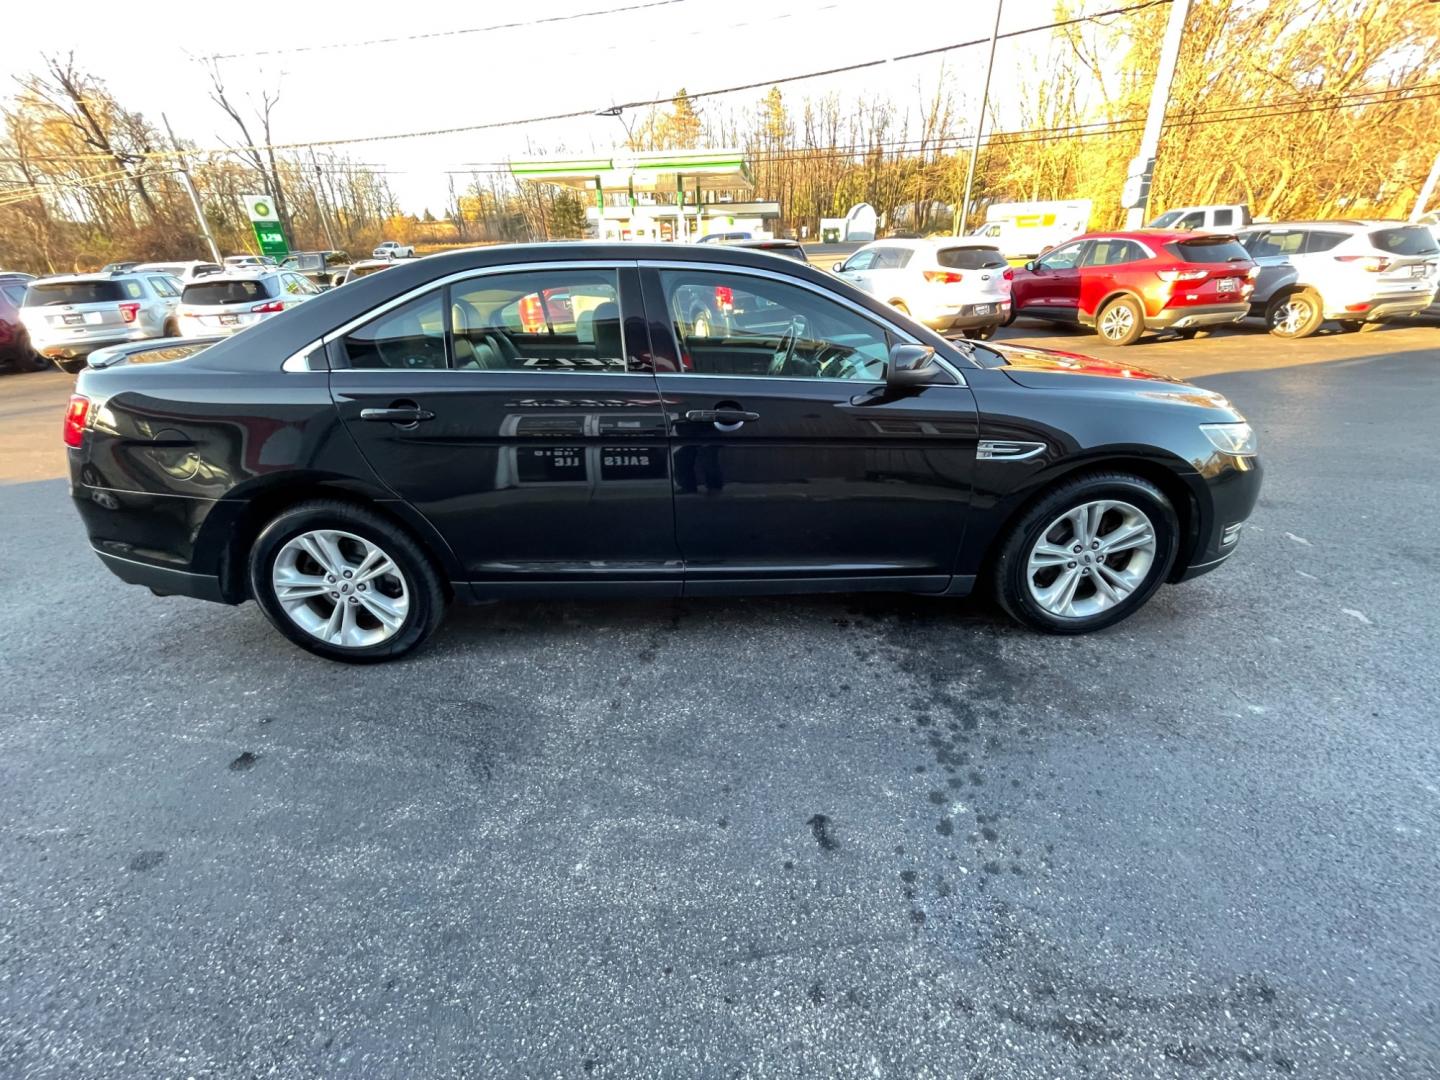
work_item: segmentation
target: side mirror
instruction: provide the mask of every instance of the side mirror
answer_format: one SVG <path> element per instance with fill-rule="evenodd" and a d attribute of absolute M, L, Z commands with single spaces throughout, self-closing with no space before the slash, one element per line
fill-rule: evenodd
<path fill-rule="evenodd" d="M 934 348 L 924 345 L 902 343 L 891 346 L 886 372 L 886 389 L 890 392 L 903 392 L 929 383 L 937 368 L 934 358 Z"/>
<path fill-rule="evenodd" d="M 832 266 L 832 271 L 838 273 L 842 271 L 844 264 L 843 262 L 837 261 Z"/>
<path fill-rule="evenodd" d="M 1038 261 L 1032 260 L 1026 262 L 1024 265 L 1024 269 L 1029 272 L 1036 272 L 1039 268 Z"/>

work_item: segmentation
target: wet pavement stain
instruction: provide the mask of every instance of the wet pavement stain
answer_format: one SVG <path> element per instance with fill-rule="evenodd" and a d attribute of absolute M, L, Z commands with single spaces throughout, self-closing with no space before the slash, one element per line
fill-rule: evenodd
<path fill-rule="evenodd" d="M 229 771 L 242 772 L 252 769 L 260 760 L 262 756 L 246 750 L 232 760 L 228 766 Z"/>
<path fill-rule="evenodd" d="M 838 849 L 839 844 L 831 832 L 831 821 L 826 815 L 817 813 L 807 820 L 806 824 L 810 827 L 815 840 L 823 851 L 832 852 Z"/>
<path fill-rule="evenodd" d="M 133 872 L 147 872 L 157 867 L 168 858 L 167 852 L 160 850 L 148 850 L 136 853 L 128 863 L 128 869 Z"/>

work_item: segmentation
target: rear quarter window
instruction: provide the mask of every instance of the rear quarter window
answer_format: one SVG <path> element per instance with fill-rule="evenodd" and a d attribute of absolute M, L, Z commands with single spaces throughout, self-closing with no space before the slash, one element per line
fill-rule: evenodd
<path fill-rule="evenodd" d="M 273 294 L 268 289 L 266 280 L 239 280 L 198 282 L 185 286 L 181 302 L 192 305 L 215 305 L 232 304 L 269 299 Z"/>
<path fill-rule="evenodd" d="M 1198 237 L 1194 239 L 1178 241 L 1167 246 L 1176 257 L 1188 262 L 1203 263 L 1224 263 L 1236 261 L 1248 261 L 1250 257 L 1244 246 L 1232 237 Z"/>
<path fill-rule="evenodd" d="M 129 295 L 121 282 L 100 280 L 95 281 L 65 282 L 32 284 L 28 289 L 25 301 L 27 307 L 70 304 L 83 304 L 122 301 Z"/>
<path fill-rule="evenodd" d="M 1440 251 L 1434 238 L 1427 228 L 1415 226 L 1404 226 L 1376 230 L 1369 234 L 1371 242 L 1378 249 L 1393 255 L 1409 256 L 1432 255 Z"/>
<path fill-rule="evenodd" d="M 1008 266 L 1008 262 L 998 249 L 981 247 L 955 247 L 943 249 L 937 252 L 937 260 L 942 267 L 964 270 L 999 269 Z"/>

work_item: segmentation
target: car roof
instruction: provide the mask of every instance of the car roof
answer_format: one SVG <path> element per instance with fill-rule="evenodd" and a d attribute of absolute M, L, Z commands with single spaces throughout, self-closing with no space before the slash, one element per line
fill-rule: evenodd
<path fill-rule="evenodd" d="M 867 242 L 860 250 L 875 247 L 894 247 L 912 250 L 936 250 L 940 248 L 963 247 L 998 249 L 995 243 L 987 239 L 969 236 L 906 238 L 884 239 Z"/>
<path fill-rule="evenodd" d="M 134 271 L 122 272 L 99 272 L 51 275 L 35 279 L 34 284 L 64 284 L 84 282 L 115 281 L 141 276 Z"/>
<path fill-rule="evenodd" d="M 1198 237 L 1234 237 L 1234 231 L 1210 230 L 1185 230 L 1166 228 L 1139 228 L 1137 229 L 1092 231 L 1074 238 L 1075 240 L 1120 239 L 1146 240 L 1160 244 L 1172 242 L 1192 240 Z"/>

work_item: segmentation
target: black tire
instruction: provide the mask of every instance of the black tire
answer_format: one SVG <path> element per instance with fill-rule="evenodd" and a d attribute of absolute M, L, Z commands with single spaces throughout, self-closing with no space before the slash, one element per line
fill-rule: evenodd
<path fill-rule="evenodd" d="M 168 338 L 179 337 L 179 327 L 177 322 L 172 318 L 166 320 L 162 328 L 162 336 Z"/>
<path fill-rule="evenodd" d="M 964 336 L 970 339 L 983 341 L 992 338 L 998 328 L 996 324 L 989 325 L 972 328 L 964 331 Z"/>
<path fill-rule="evenodd" d="M 1143 606 L 1170 574 L 1178 551 L 1180 531 L 1176 511 L 1164 493 L 1147 480 L 1124 472 L 1087 473 L 1060 483 L 1031 506 L 1001 540 L 990 583 L 1000 605 L 1014 619 L 1031 628 L 1051 634 L 1077 634 L 1101 629 L 1122 621 Z M 1144 513 L 1152 525 L 1157 545 L 1151 564 L 1138 585 L 1121 601 L 1087 617 L 1060 617 L 1045 609 L 1031 593 L 1027 576 L 1031 550 L 1064 512 L 1101 499 L 1125 502 Z"/>
<path fill-rule="evenodd" d="M 1195 327 L 1176 330 L 1177 336 L 1184 340 L 1191 340 L 1208 337 L 1211 333 L 1210 329 Z"/>
<path fill-rule="evenodd" d="M 319 500 L 300 503 L 283 511 L 265 526 L 250 549 L 248 564 L 249 590 L 274 627 L 298 646 L 327 659 L 350 663 L 372 663 L 398 658 L 414 650 L 432 634 L 444 616 L 447 600 L 439 574 L 425 551 L 406 531 L 369 509 L 341 501 Z M 321 639 L 294 622 L 276 597 L 271 574 L 276 559 L 287 542 L 304 533 L 327 528 L 353 534 L 381 548 L 399 570 L 410 600 L 403 624 L 388 638 L 376 645 L 346 648 Z"/>
<path fill-rule="evenodd" d="M 1129 346 L 1139 341 L 1145 330 L 1143 309 L 1138 301 L 1128 296 L 1119 296 L 1107 303 L 1097 314 L 1095 329 L 1102 341 L 1115 346 Z"/>
<path fill-rule="evenodd" d="M 1298 340 L 1312 335 L 1318 331 L 1324 320 L 1321 300 L 1317 294 L 1306 288 L 1275 297 L 1267 307 L 1265 317 L 1267 328 L 1272 335 L 1289 340 Z"/>
<path fill-rule="evenodd" d="M 1017 313 L 1015 306 L 1013 302 L 1005 318 L 1001 322 L 999 326 L 1008 327 L 1014 323 Z"/>
<path fill-rule="evenodd" d="M 1343 333 L 1354 333 L 1363 330 L 1367 324 L 1360 320 L 1339 320 L 1336 325 L 1339 331 Z"/>
<path fill-rule="evenodd" d="M 85 357 L 79 358 L 52 358 L 50 362 L 59 370 L 67 374 L 76 375 L 88 365 Z"/>

